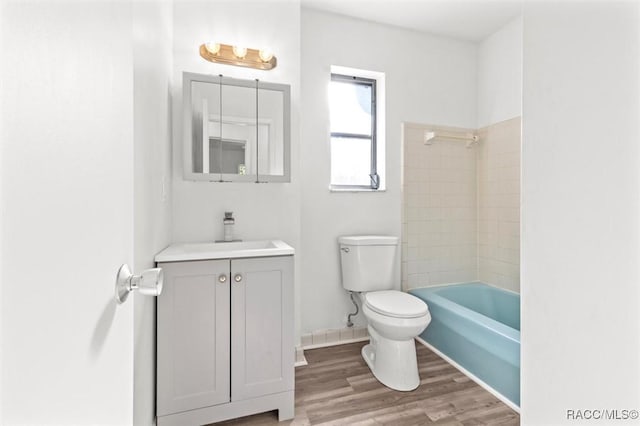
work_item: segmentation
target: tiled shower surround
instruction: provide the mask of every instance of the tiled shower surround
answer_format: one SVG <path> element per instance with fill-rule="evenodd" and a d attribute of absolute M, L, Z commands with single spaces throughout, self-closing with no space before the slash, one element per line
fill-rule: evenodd
<path fill-rule="evenodd" d="M 424 132 L 428 129 L 452 130 L 451 128 L 404 124 L 402 264 L 402 280 L 404 289 L 449 283 L 466 282 L 478 280 L 519 292 L 520 121 L 518 117 L 477 130 L 455 129 L 465 132 L 476 132 L 480 137 L 480 143 L 467 149 L 465 141 L 436 141 L 429 145 L 424 145 Z"/>
<path fill-rule="evenodd" d="M 478 152 L 478 277 L 480 281 L 514 291 L 519 292 L 520 259 L 520 157 L 521 121 L 519 117 L 478 130 L 481 141 Z"/>
<path fill-rule="evenodd" d="M 477 172 L 476 149 L 466 149 L 464 142 L 436 141 L 430 145 L 424 145 L 424 127 L 405 126 L 404 141 L 403 207 L 403 254 L 402 259 L 404 288 L 413 288 L 442 283 L 473 281 L 477 276 Z"/>

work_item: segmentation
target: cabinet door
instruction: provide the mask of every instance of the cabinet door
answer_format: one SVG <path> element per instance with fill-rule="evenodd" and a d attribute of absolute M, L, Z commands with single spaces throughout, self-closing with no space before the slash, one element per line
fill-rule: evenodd
<path fill-rule="evenodd" d="M 230 346 L 230 299 L 229 280 L 230 260 L 225 260 L 166 263 L 161 264 L 165 275 L 163 293 L 158 297 L 157 320 L 157 412 L 158 416 L 229 402 L 230 398 L 229 356 Z M 225 282 L 220 282 L 221 275 L 226 277 Z"/>
<path fill-rule="evenodd" d="M 235 259 L 231 262 L 232 278 L 231 290 L 232 308 L 232 361 L 231 365 L 232 383 L 231 391 L 232 401 L 236 401 L 294 389 L 294 368 L 293 263 L 291 256 L 269 258 Z M 242 277 L 239 282 L 236 277 Z"/>

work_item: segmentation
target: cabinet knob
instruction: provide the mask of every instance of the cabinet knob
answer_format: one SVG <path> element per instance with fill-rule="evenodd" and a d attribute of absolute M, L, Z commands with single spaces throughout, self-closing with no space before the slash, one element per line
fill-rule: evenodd
<path fill-rule="evenodd" d="M 236 274 L 234 277 L 235 282 L 239 283 L 240 282 L 241 282 L 243 278 L 241 274 Z"/>
<path fill-rule="evenodd" d="M 225 283 L 227 280 L 227 276 L 225 274 L 221 274 L 218 279 L 220 283 Z"/>

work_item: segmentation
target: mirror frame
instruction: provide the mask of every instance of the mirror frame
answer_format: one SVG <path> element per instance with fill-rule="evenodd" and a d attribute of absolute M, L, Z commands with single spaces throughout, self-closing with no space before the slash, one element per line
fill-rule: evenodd
<path fill-rule="evenodd" d="M 217 75 L 210 75 L 187 72 L 183 72 L 183 176 L 185 180 L 196 181 L 225 182 L 252 182 L 256 183 L 273 182 L 290 182 L 291 138 L 290 86 L 285 84 L 271 83 L 258 80 L 258 89 L 263 89 L 283 92 L 283 175 L 276 175 L 260 174 L 259 166 L 257 174 L 244 175 L 221 173 L 199 173 L 193 172 L 192 156 L 193 152 L 192 114 L 192 95 L 191 90 L 192 82 L 209 83 L 219 85 L 222 78 L 222 85 L 245 87 L 255 89 L 257 80 L 249 80 L 239 79 Z"/>

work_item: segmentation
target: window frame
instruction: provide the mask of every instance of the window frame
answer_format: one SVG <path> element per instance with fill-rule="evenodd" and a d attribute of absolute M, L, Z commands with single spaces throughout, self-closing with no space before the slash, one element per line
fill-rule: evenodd
<path fill-rule="evenodd" d="M 373 78 L 369 78 L 353 75 L 331 72 L 331 82 L 335 81 L 366 86 L 371 87 L 371 134 L 369 135 L 354 133 L 334 132 L 330 132 L 330 139 L 336 138 L 371 139 L 370 161 L 371 167 L 369 176 L 370 180 L 370 185 L 356 185 L 336 184 L 330 183 L 331 190 L 364 190 L 377 191 L 380 187 L 380 176 L 377 169 L 378 164 L 377 153 L 377 123 L 378 119 L 377 114 L 377 80 Z"/>

